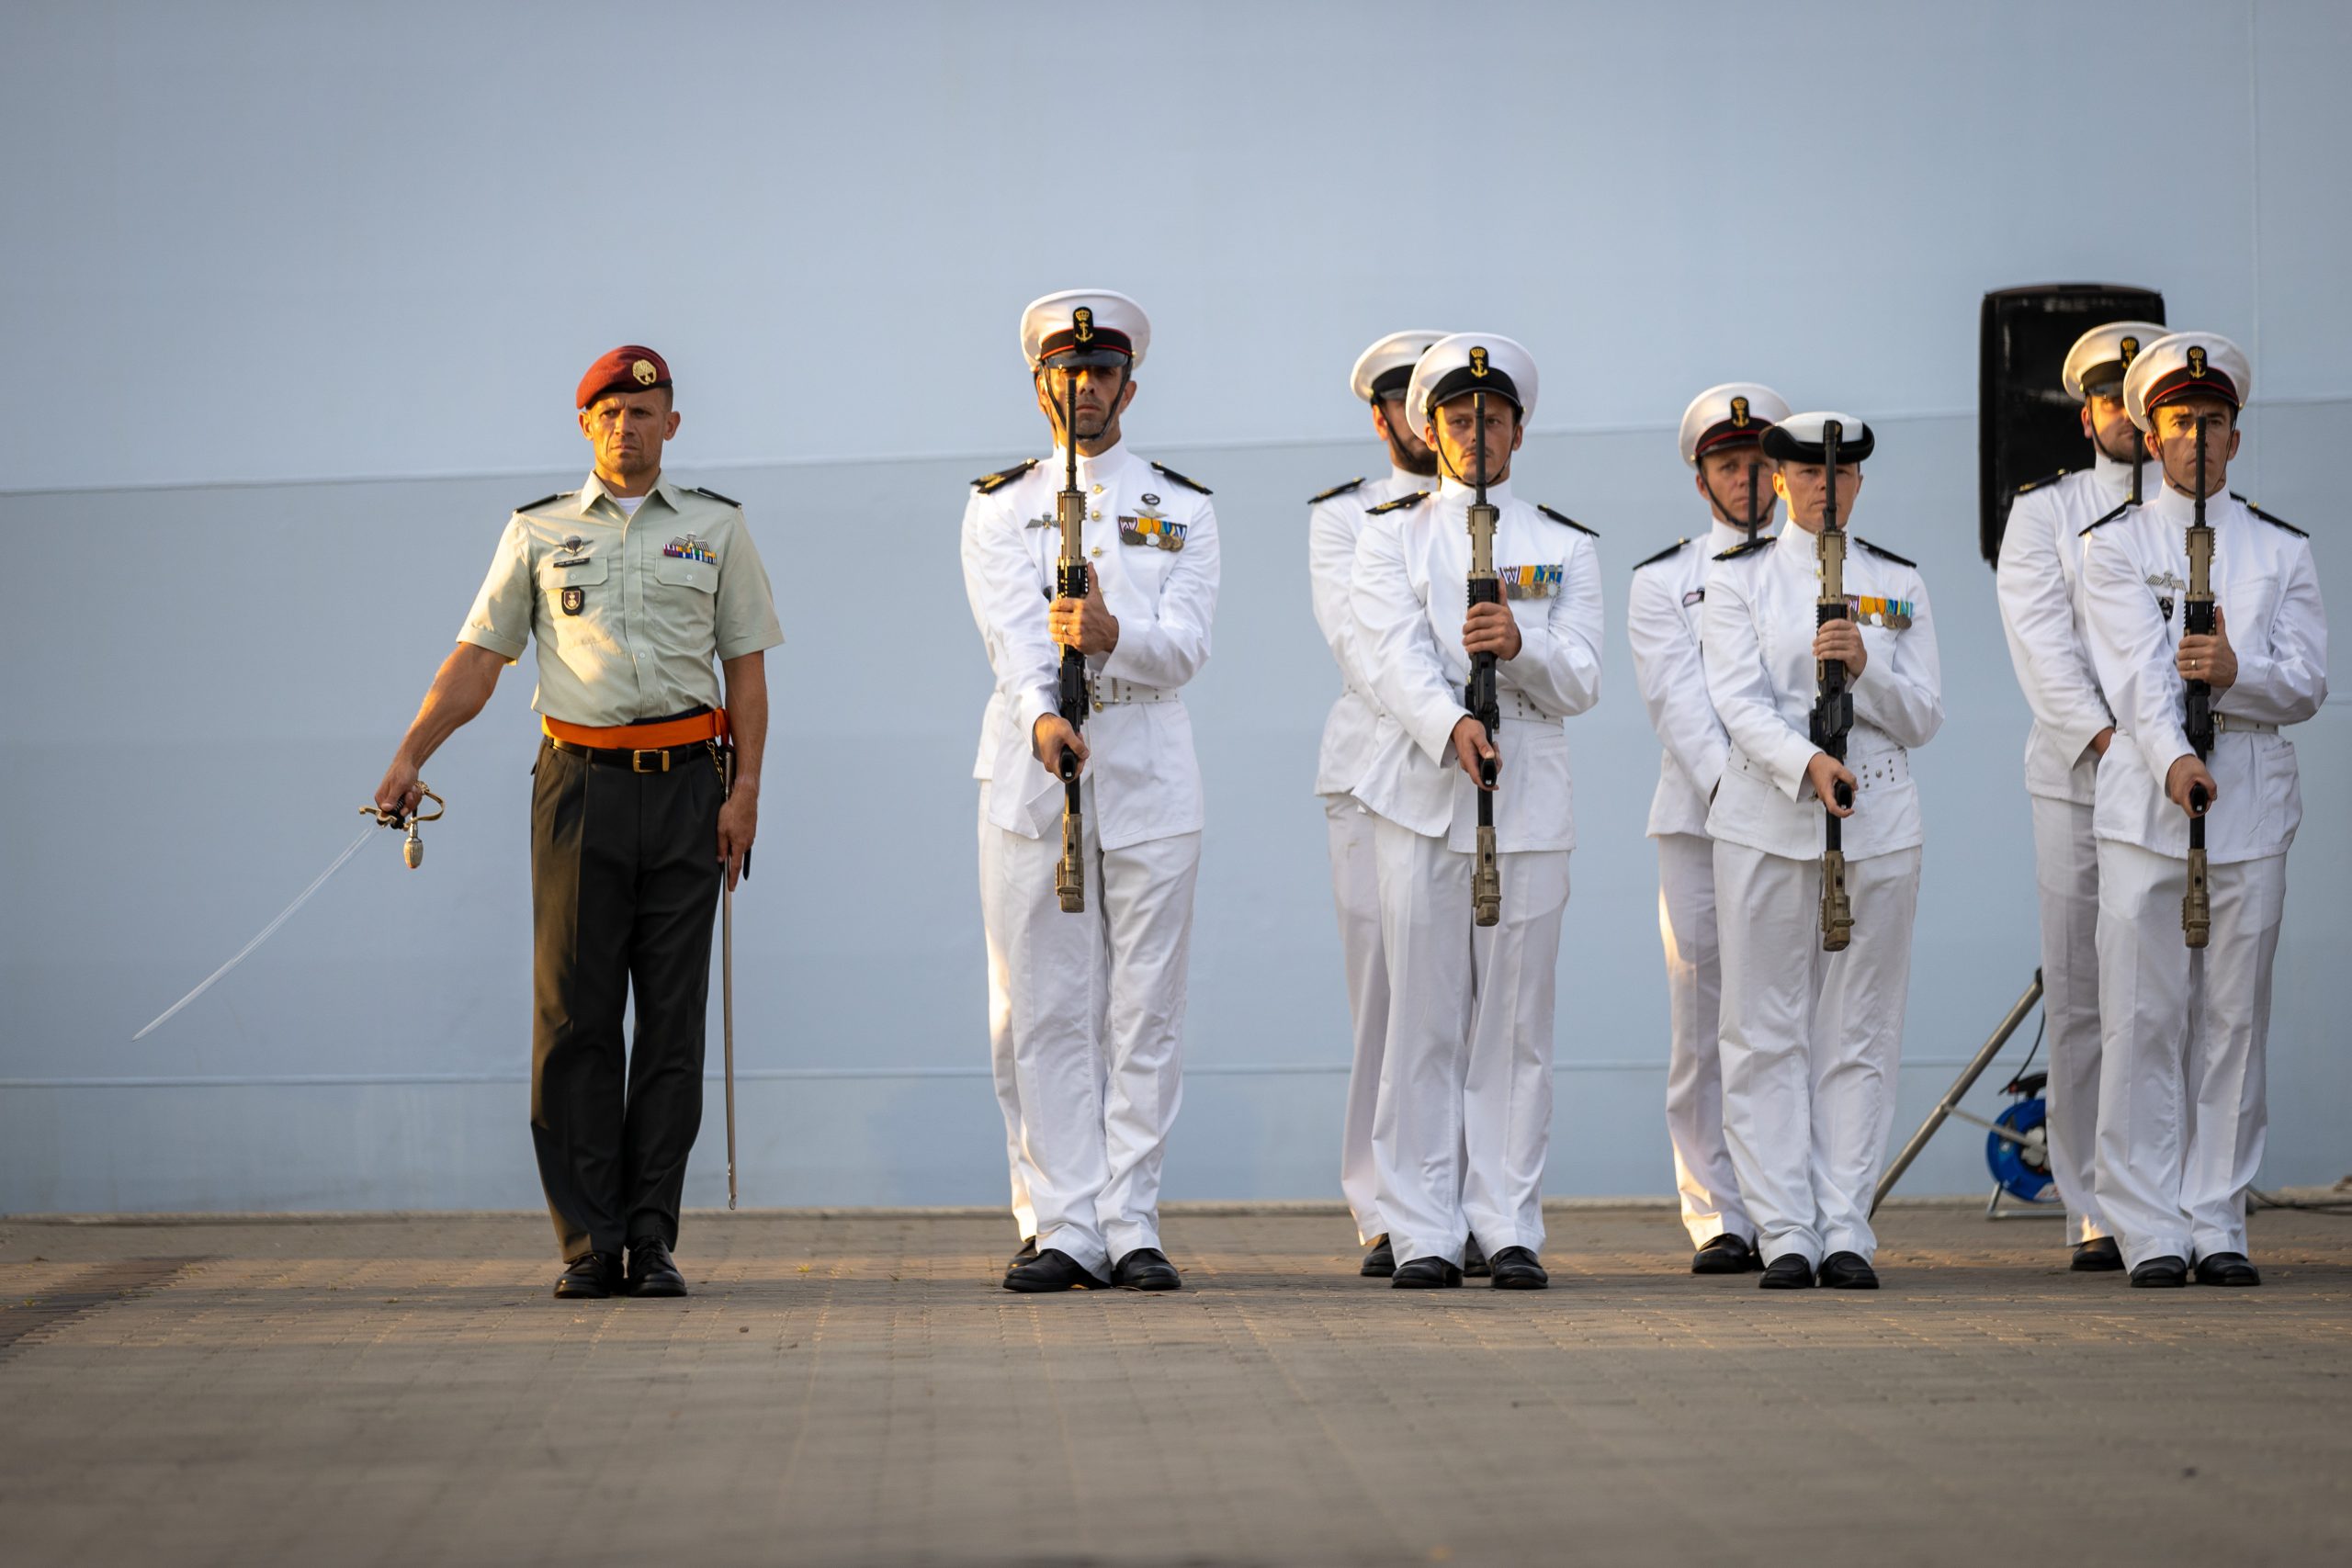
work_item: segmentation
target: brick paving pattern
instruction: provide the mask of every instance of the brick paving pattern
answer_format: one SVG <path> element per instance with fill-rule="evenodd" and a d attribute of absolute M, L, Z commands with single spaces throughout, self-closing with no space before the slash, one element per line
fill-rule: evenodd
<path fill-rule="evenodd" d="M 1751 1279 L 1695 1280 L 1668 1211 L 1572 1208 L 1553 1214 L 1551 1292 L 1401 1292 L 1353 1277 L 1353 1238 L 1337 1212 L 1223 1211 L 1171 1215 L 1166 1239 L 1191 1288 L 1174 1295 L 1013 1296 L 995 1283 L 1015 1238 L 1001 1217 L 871 1214 L 691 1215 L 680 1259 L 697 1293 L 686 1302 L 555 1303 L 544 1220 L 521 1216 L 94 1225 L 0 1219 L 0 1540 L 12 1564 L 995 1564 L 1968 1563 L 1999 1561 L 2352 1562 L 2352 1218 L 2265 1213 L 2254 1231 L 2264 1290 L 2130 1292 L 2117 1276 L 2068 1275 L 2054 1224 L 1991 1224 L 1956 1205 L 1887 1212 L 1881 1293 L 1758 1293 Z"/>

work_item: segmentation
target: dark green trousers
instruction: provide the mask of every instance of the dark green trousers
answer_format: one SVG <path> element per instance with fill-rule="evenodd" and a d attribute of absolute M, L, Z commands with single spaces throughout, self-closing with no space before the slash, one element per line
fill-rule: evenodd
<path fill-rule="evenodd" d="M 675 758 L 668 773 L 637 773 L 558 750 L 543 739 L 535 773 L 532 848 L 535 952 L 532 1125 L 539 1171 L 561 1256 L 568 1260 L 590 1250 L 615 1252 L 643 1237 L 675 1246 L 686 1163 L 700 1124 L 713 916 L 722 886 L 716 835 L 723 788 L 715 762 L 698 752 Z M 624 1042 L 624 1010 L 634 993 L 635 1040 Z"/>

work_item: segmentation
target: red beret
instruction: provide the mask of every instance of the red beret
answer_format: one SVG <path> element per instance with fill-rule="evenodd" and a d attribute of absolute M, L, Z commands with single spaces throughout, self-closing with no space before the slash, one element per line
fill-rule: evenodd
<path fill-rule="evenodd" d="M 599 398 L 611 391 L 648 390 L 672 387 L 671 372 L 662 357 L 651 348 L 628 344 L 612 350 L 598 358 L 589 368 L 577 388 L 577 407 L 585 411 Z"/>

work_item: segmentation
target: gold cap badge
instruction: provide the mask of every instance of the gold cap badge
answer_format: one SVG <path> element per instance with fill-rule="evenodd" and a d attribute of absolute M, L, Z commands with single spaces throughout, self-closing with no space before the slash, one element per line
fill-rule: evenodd
<path fill-rule="evenodd" d="M 1092 313 L 1091 308 L 1082 306 L 1076 309 L 1073 315 L 1074 333 L 1075 342 L 1081 344 L 1091 342 L 1093 336 L 1092 324 Z"/>
<path fill-rule="evenodd" d="M 2188 368 L 2192 377 L 2202 380 L 2207 376 L 2207 355 L 2203 346 L 2190 346 L 2188 351 Z"/>
<path fill-rule="evenodd" d="M 2121 362 L 2128 367 L 2135 357 L 2141 346 L 2139 339 L 2135 336 L 2128 335 L 2121 338 L 2119 345 Z"/>
<path fill-rule="evenodd" d="M 631 375 L 640 386 L 651 386 L 659 378 L 659 373 L 655 366 L 649 360 L 640 358 L 635 361 L 631 367 Z"/>
<path fill-rule="evenodd" d="M 1469 351 L 1470 367 L 1473 377 L 1482 378 L 1487 376 L 1488 369 L 1488 352 L 1484 346 L 1475 346 Z"/>
<path fill-rule="evenodd" d="M 1749 417 L 1749 401 L 1745 396 L 1735 396 L 1730 402 L 1732 423 L 1736 428 L 1744 428 L 1747 425 Z"/>

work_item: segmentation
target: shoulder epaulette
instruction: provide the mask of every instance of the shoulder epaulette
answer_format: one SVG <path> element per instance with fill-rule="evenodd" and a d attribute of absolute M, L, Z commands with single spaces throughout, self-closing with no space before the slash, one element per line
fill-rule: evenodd
<path fill-rule="evenodd" d="M 1879 557 L 1909 568 L 1917 569 L 1917 563 L 1858 536 L 1854 536 L 1854 542 Z"/>
<path fill-rule="evenodd" d="M 1721 561 L 1739 558 L 1770 546 L 1776 541 L 1770 536 L 1761 536 L 1736 546 L 1713 557 L 1714 560 Z"/>
<path fill-rule="evenodd" d="M 2090 532 L 2120 517 L 2124 513 L 2132 509 L 2133 503 L 2127 500 L 2080 530 L 2078 536 L 2086 536 Z"/>
<path fill-rule="evenodd" d="M 704 487 L 691 487 L 691 492 L 700 495 L 727 506 L 741 510 L 742 505 L 740 502 Z"/>
<path fill-rule="evenodd" d="M 1691 542 L 1685 537 L 1635 564 L 1634 570 L 1638 570 L 1650 565 L 1663 561 L 1676 555 Z"/>
<path fill-rule="evenodd" d="M 2012 491 L 2012 499 L 2050 484 L 2064 478 L 2075 470 L 2063 468 L 2053 473 L 2017 485 Z"/>
<path fill-rule="evenodd" d="M 1209 488 L 1154 460 L 1148 466 L 1165 478 L 1204 495 L 1214 494 Z"/>
<path fill-rule="evenodd" d="M 1599 537 L 1598 532 L 1547 506 L 1538 503 L 1536 510 L 1545 517 L 1594 537 Z"/>
<path fill-rule="evenodd" d="M 553 492 L 515 508 L 516 513 L 525 513 L 534 511 L 551 502 L 564 499 L 578 492 Z"/>
<path fill-rule="evenodd" d="M 1039 458 L 1031 457 L 1004 469 L 982 476 L 971 481 L 972 486 L 982 494 L 987 494 L 1022 477 L 1037 466 Z"/>
<path fill-rule="evenodd" d="M 1403 509 L 1408 509 L 1428 499 L 1430 492 L 1424 490 L 1408 493 L 1366 509 L 1368 515 L 1378 515 Z"/>
<path fill-rule="evenodd" d="M 1309 504 L 1315 505 L 1352 491 L 1366 482 L 1364 477 L 1360 476 L 1317 493 L 1310 498 Z"/>
<path fill-rule="evenodd" d="M 2306 538 L 2310 536 L 2307 532 L 2260 508 L 2245 496 L 2236 492 L 2231 492 L 2233 498 L 2240 502 L 2252 514 L 2297 536 Z"/>

